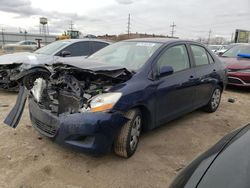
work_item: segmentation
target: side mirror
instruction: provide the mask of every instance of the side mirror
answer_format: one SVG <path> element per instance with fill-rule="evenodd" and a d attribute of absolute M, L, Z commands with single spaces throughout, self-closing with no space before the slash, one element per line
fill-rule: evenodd
<path fill-rule="evenodd" d="M 63 51 L 59 54 L 63 57 L 71 56 L 71 52 L 67 51 Z"/>
<path fill-rule="evenodd" d="M 224 53 L 223 52 L 220 52 L 217 54 L 220 58 Z"/>
<path fill-rule="evenodd" d="M 159 77 L 162 77 L 170 75 L 174 73 L 174 69 L 170 66 L 162 66 L 160 69 L 159 73 Z"/>

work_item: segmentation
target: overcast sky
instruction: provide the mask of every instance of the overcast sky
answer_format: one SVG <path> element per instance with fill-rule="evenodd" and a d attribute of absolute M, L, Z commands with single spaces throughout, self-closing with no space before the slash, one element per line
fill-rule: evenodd
<path fill-rule="evenodd" d="M 250 30 L 250 0 L 234 0 L 236 1 L 222 0 L 156 0 L 71 0 L 67 1 L 49 0 L 0 0 L 0 28 L 4 28 L 7 31 L 17 31 L 26 29 L 30 33 L 39 31 L 39 17 L 43 16 L 48 18 L 49 22 L 49 28 L 51 33 L 61 33 L 69 28 L 70 20 L 74 21 L 74 27 L 86 34 L 118 34 L 125 33 L 127 29 L 127 24 L 128 14 L 131 13 L 131 32 L 137 32 L 170 35 L 170 26 L 174 21 L 177 26 L 175 35 L 184 38 L 190 38 L 207 37 L 210 29 L 212 30 L 212 36 L 223 36 L 229 39 L 236 28 Z"/>

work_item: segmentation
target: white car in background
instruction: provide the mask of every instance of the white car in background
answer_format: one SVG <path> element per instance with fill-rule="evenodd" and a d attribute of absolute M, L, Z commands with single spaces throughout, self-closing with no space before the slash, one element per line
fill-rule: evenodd
<path fill-rule="evenodd" d="M 23 52 L 32 52 L 38 49 L 38 45 L 37 42 L 28 40 L 24 40 L 26 41 L 21 41 L 17 43 L 11 44 L 7 44 L 2 47 L 3 51 L 6 53 Z"/>
<path fill-rule="evenodd" d="M 223 45 L 208 45 L 208 47 L 211 51 L 215 53 L 220 50 L 223 49 Z"/>

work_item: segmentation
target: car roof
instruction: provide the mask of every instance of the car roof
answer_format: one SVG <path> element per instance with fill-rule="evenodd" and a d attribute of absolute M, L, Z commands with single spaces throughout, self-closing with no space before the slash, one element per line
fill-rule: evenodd
<path fill-rule="evenodd" d="M 82 39 L 66 39 L 62 40 L 62 41 L 74 43 L 75 42 L 91 41 L 99 42 L 103 42 L 111 44 L 113 42 L 102 39 L 98 39 L 88 38 L 84 38 Z"/>
<path fill-rule="evenodd" d="M 167 43 L 180 42 L 193 42 L 197 43 L 195 41 L 189 40 L 178 39 L 172 38 L 164 38 L 156 37 L 154 38 L 139 38 L 126 40 L 124 41 L 129 41 L 144 42 L 155 42 L 167 44 Z"/>

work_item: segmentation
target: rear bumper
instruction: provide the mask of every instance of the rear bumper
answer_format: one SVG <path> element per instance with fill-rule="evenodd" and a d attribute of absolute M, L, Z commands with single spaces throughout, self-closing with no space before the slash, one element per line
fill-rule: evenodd
<path fill-rule="evenodd" d="M 102 154 L 108 152 L 111 148 L 115 137 L 122 126 L 127 120 L 122 114 L 118 113 L 79 113 L 62 116 L 59 117 L 55 116 L 48 111 L 42 109 L 30 98 L 29 103 L 30 116 L 32 124 L 40 133 L 51 138 L 55 142 L 61 145 L 80 151 L 95 154 Z"/>

